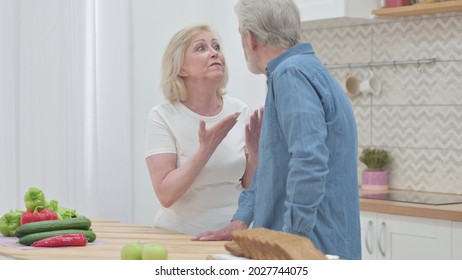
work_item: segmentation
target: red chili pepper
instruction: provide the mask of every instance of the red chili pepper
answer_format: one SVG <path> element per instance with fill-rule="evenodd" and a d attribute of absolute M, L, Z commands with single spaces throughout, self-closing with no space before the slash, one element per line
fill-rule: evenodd
<path fill-rule="evenodd" d="M 84 234 L 80 233 L 76 234 L 64 234 L 51 237 L 36 241 L 32 243 L 32 246 L 37 247 L 53 247 L 74 246 L 84 246 L 87 244 L 87 240 Z"/>
<path fill-rule="evenodd" d="M 26 224 L 32 222 L 42 221 L 49 220 L 56 220 L 58 219 L 58 215 L 53 211 L 48 209 L 43 209 L 43 210 L 35 212 L 28 210 L 26 211 L 21 215 L 20 222 L 21 225 Z"/>

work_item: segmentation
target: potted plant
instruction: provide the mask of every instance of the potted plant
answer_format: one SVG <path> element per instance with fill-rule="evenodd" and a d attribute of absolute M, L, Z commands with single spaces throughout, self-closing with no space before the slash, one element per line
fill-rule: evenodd
<path fill-rule="evenodd" d="M 362 176 L 362 181 L 361 188 L 367 190 L 387 190 L 389 186 L 388 185 L 388 173 L 387 169 L 391 161 L 391 157 L 389 156 L 388 152 L 382 149 L 378 148 L 365 148 L 360 155 L 359 160 L 365 164 L 367 168 L 363 171 Z"/>

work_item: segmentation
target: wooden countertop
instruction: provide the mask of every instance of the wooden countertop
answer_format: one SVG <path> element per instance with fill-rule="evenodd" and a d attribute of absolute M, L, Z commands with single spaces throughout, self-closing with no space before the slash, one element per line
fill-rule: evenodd
<path fill-rule="evenodd" d="M 161 243 L 167 247 L 170 260 L 204 260 L 211 254 L 228 254 L 224 247 L 225 241 L 203 242 L 189 240 L 191 236 L 183 234 L 141 225 L 126 224 L 102 219 L 92 219 L 92 228 L 97 235 L 97 242 L 84 247 L 74 247 L 22 249 L 0 245 L 0 258 L 15 259 L 38 259 L 53 260 L 64 259 L 115 260 L 120 259 L 120 251 L 124 244 L 138 241 L 142 243 L 153 242 Z M 430 205 L 361 198 L 360 203 L 361 211 L 366 211 L 398 215 L 446 220 L 462 222 L 462 204 L 436 205 Z M 378 192 L 361 191 L 362 194 Z M 391 190 L 387 193 L 406 191 Z M 462 196 L 455 196 L 461 198 Z"/>
<path fill-rule="evenodd" d="M 431 205 L 412 203 L 363 198 L 360 198 L 360 207 L 361 211 L 366 211 L 390 214 L 409 216 L 416 217 L 438 219 L 462 222 L 462 203 L 442 205 Z M 419 192 L 414 192 L 398 190 L 390 190 L 387 192 L 383 192 L 361 191 L 362 194 L 381 193 L 395 193 L 399 192 L 408 193 L 417 193 Z M 462 195 L 444 195 L 453 197 L 462 198 Z M 443 195 L 441 194 L 433 194 L 436 195 Z"/>
<path fill-rule="evenodd" d="M 96 243 L 81 247 L 40 248 L 28 249 L 22 249 L 0 245 L 0 258 L 19 259 L 34 259 L 57 260 L 62 259 L 69 260 L 78 259 L 85 260 L 83 259 L 95 260 L 99 259 L 106 260 L 115 260 L 120 259 L 120 251 L 124 244 L 138 241 L 142 243 L 153 242 L 160 243 L 167 247 L 169 254 L 168 258 L 171 260 L 205 260 L 208 255 L 215 254 L 226 254 L 227 252 L 224 247 L 225 241 L 202 242 L 196 241 L 191 241 L 191 236 L 183 234 L 160 229 L 156 229 L 148 226 L 125 224 L 119 222 L 100 219 L 92 219 L 92 225 L 91 227 L 97 236 Z"/>

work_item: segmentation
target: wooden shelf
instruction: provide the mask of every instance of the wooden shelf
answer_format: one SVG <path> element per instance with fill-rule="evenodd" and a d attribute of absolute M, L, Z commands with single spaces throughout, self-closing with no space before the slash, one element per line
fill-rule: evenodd
<path fill-rule="evenodd" d="M 442 2 L 427 4 L 420 4 L 400 7 L 379 9 L 371 11 L 373 14 L 379 16 L 388 16 L 392 17 L 411 16 L 423 15 L 441 13 L 454 12 L 458 11 L 462 11 L 462 1 L 458 0 L 456 1 Z"/>

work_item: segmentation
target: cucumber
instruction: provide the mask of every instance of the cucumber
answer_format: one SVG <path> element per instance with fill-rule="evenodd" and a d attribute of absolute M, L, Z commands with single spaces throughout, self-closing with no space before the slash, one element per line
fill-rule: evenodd
<path fill-rule="evenodd" d="M 30 246 L 33 242 L 41 240 L 46 238 L 64 234 L 75 233 L 83 233 L 86 237 L 88 242 L 93 242 L 96 238 L 96 234 L 90 229 L 86 230 L 78 229 L 65 229 L 63 230 L 58 230 L 42 232 L 32 233 L 24 236 L 19 239 L 19 243 L 25 245 Z"/>
<path fill-rule="evenodd" d="M 72 218 L 60 220 L 52 220 L 33 222 L 22 225 L 17 228 L 14 234 L 16 237 L 20 238 L 29 234 L 35 233 L 52 231 L 70 229 L 77 229 L 88 230 L 91 226 L 91 220 L 85 217 L 75 217 L 77 218 Z"/>

